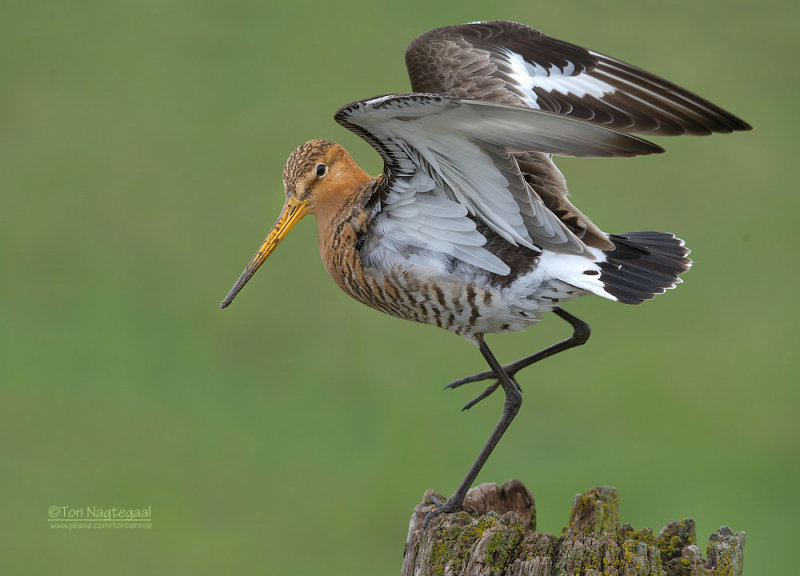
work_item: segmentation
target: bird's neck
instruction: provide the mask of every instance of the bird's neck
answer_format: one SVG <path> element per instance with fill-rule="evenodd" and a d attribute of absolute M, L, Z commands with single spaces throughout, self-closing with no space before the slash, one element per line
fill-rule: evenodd
<path fill-rule="evenodd" d="M 370 194 L 371 188 L 368 184 L 372 178 L 351 161 L 351 165 L 335 176 L 336 186 L 328 186 L 325 196 L 317 199 L 313 211 L 318 223 L 318 235 L 320 254 L 327 269 L 338 283 L 338 279 L 334 275 L 335 262 L 344 255 L 354 250 L 356 240 L 350 238 L 351 233 L 361 233 L 355 229 L 365 225 L 364 196 Z"/>
<path fill-rule="evenodd" d="M 351 161 L 351 165 L 337 174 L 330 174 L 335 177 L 335 185 L 326 186 L 325 194 L 315 199 L 313 211 L 318 223 L 320 243 L 321 248 L 323 239 L 332 237 L 340 223 L 343 213 L 352 205 L 359 202 L 362 190 L 370 180 L 370 176 L 358 167 L 355 163 Z"/>

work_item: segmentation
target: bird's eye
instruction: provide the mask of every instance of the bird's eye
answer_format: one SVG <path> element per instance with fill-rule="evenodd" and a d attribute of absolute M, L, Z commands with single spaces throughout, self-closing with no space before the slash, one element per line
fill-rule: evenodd
<path fill-rule="evenodd" d="M 327 172 L 327 166 L 324 164 L 318 164 L 316 168 L 316 177 L 321 178 L 325 176 Z"/>

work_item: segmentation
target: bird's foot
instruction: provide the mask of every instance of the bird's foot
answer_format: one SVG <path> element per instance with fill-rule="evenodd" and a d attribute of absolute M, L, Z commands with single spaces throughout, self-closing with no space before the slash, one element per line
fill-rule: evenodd
<path fill-rule="evenodd" d="M 423 529 L 427 528 L 430 521 L 441 514 L 455 512 L 463 510 L 463 499 L 460 501 L 456 501 L 451 498 L 444 502 L 432 496 L 431 495 L 430 500 L 436 507 L 428 513 L 423 523 Z"/>
<path fill-rule="evenodd" d="M 444 389 L 454 389 L 468 383 L 486 380 L 497 376 L 491 371 L 485 371 L 480 373 L 455 381 L 447 385 Z M 498 379 L 490 385 L 479 395 L 466 404 L 461 410 L 464 411 L 469 409 L 496 391 L 500 384 Z M 513 363 L 503 367 L 506 371 L 517 389 L 522 392 L 521 388 L 514 378 L 515 372 Z"/>
<path fill-rule="evenodd" d="M 454 381 L 447 385 L 444 389 L 454 389 L 468 383 L 481 381 L 496 378 L 495 374 L 491 370 L 485 371 Z"/>

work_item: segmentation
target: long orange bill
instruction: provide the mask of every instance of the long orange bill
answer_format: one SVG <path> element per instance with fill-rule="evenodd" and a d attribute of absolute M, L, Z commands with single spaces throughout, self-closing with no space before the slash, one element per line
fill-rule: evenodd
<path fill-rule="evenodd" d="M 243 272 L 221 304 L 221 308 L 227 307 L 282 240 L 293 226 L 308 213 L 306 202 L 298 200 L 289 196 L 278 219 L 262 245 Z"/>

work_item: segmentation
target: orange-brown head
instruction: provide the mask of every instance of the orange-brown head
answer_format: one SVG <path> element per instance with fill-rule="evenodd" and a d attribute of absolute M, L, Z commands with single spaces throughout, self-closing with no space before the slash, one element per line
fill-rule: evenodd
<path fill-rule="evenodd" d="M 286 197 L 285 205 L 275 224 L 262 245 L 221 304 L 221 308 L 228 306 L 234 298 L 273 251 L 293 226 L 307 214 L 315 214 L 321 226 L 333 218 L 344 201 L 369 178 L 355 163 L 343 147 L 331 142 L 322 140 L 311 140 L 296 149 L 287 160 L 283 173 L 283 180 Z"/>

